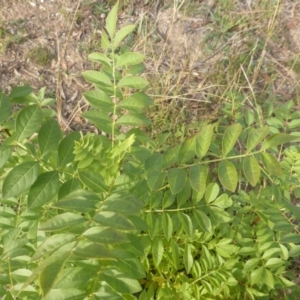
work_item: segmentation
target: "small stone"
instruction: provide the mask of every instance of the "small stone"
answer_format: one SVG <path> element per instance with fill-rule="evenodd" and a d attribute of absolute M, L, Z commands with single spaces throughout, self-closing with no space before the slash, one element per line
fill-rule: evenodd
<path fill-rule="evenodd" d="M 106 14 L 102 13 L 101 12 L 100 18 L 102 19 L 106 18 Z"/>

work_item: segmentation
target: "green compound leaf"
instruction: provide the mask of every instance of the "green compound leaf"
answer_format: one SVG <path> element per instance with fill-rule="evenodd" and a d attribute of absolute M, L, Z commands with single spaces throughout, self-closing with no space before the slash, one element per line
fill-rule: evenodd
<path fill-rule="evenodd" d="M 59 186 L 59 179 L 58 172 L 56 171 L 50 171 L 52 172 L 47 172 L 40 175 L 32 186 L 29 191 L 28 200 L 27 198 L 28 207 L 31 209 L 37 208 L 47 203 L 57 194 Z"/>
<path fill-rule="evenodd" d="M 0 92 L 0 113 L 1 111 L 0 118 L 0 124 L 4 123 L 7 120 L 11 113 L 11 108 L 12 110 L 11 104 L 8 97 L 4 94 L 5 93 Z"/>
<path fill-rule="evenodd" d="M 142 89 L 146 88 L 149 84 L 149 82 L 143 78 L 136 76 L 126 76 L 121 79 L 118 84 L 119 87 L 126 87 L 136 89 Z"/>
<path fill-rule="evenodd" d="M 218 176 L 220 181 L 224 188 L 228 189 L 230 191 L 234 192 L 236 189 L 238 181 L 238 175 L 235 167 L 230 161 L 224 160 L 219 163 L 218 170 Z"/>
<path fill-rule="evenodd" d="M 40 107 L 36 105 L 31 105 L 22 109 L 18 114 L 16 118 L 15 126 L 16 134 L 18 138 L 18 141 L 21 141 L 26 138 L 37 132 L 42 122 L 43 115 L 42 111 Z"/>
<path fill-rule="evenodd" d="M 0 168 L 6 164 L 6 163 L 9 159 L 10 158 L 13 151 L 13 147 L 4 145 L 0 146 Z"/>
<path fill-rule="evenodd" d="M 245 157 L 243 161 L 243 171 L 245 176 L 250 183 L 253 187 L 256 186 L 256 185 L 260 178 L 260 167 L 257 161 L 254 157 Z"/>
<path fill-rule="evenodd" d="M 106 65 L 106 66 L 111 67 L 111 62 L 107 56 L 105 54 L 97 52 L 95 52 L 88 55 L 88 60 Z"/>
<path fill-rule="evenodd" d="M 197 134 L 196 139 L 196 151 L 199 158 L 201 158 L 205 156 L 211 144 L 212 139 L 215 126 L 214 124 L 210 124 L 206 125 L 201 129 L 200 133 Z"/>
<path fill-rule="evenodd" d="M 57 121 L 53 119 L 49 120 L 43 124 L 39 131 L 38 136 L 38 141 L 42 157 L 45 157 L 50 154 L 56 151 L 58 147 L 60 139 L 61 139 L 61 130 L 59 125 Z"/>
<path fill-rule="evenodd" d="M 222 152 L 224 157 L 231 151 L 240 135 L 242 130 L 242 128 L 241 124 L 237 123 L 226 128 L 223 138 L 222 143 Z"/>
<path fill-rule="evenodd" d="M 186 171 L 183 169 L 175 168 L 173 168 L 168 170 L 168 180 L 170 185 L 171 191 L 173 195 L 178 194 L 184 187 L 186 181 L 187 175 Z"/>
<path fill-rule="evenodd" d="M 102 274 L 103 278 L 108 285 L 116 291 L 120 293 L 127 294 L 132 294 L 140 292 L 143 289 L 140 285 L 138 280 L 130 278 L 125 274 L 120 272 L 120 271 L 113 269 L 109 269 L 111 270 L 105 270 Z"/>
<path fill-rule="evenodd" d="M 266 137 L 269 132 L 269 126 L 263 126 L 265 127 L 255 129 L 251 129 L 248 136 L 247 143 L 247 153 L 248 153 L 253 149 Z"/>
<path fill-rule="evenodd" d="M 87 238 L 89 240 L 97 243 L 110 244 L 118 244 L 128 242 L 128 240 L 125 234 L 121 233 L 121 232 L 111 228 L 96 227 L 92 227 L 87 230 L 83 233 L 83 236 Z"/>
<path fill-rule="evenodd" d="M 143 62 L 143 61 L 145 57 L 144 55 L 138 52 L 128 52 L 120 56 L 118 60 L 117 59 L 116 67 L 120 67 L 127 66 L 135 65 L 140 63 Z"/>
<path fill-rule="evenodd" d="M 30 187 L 36 180 L 38 176 L 39 170 L 39 164 L 36 162 L 26 162 L 19 165 L 10 171 L 3 183 L 2 190 L 2 197 L 7 198 L 14 197 L 19 195 Z"/>
<path fill-rule="evenodd" d="M 281 167 L 279 162 L 278 161 L 272 154 L 268 153 L 261 153 L 260 156 L 262 160 L 263 164 L 266 169 L 270 174 L 278 176 L 281 175 Z"/>

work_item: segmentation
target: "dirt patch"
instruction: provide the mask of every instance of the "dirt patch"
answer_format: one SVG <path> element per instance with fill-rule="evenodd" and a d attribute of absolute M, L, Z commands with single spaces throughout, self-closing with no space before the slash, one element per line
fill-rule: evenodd
<path fill-rule="evenodd" d="M 266 89 L 266 81 L 273 94 L 279 95 L 281 102 L 298 96 L 300 65 L 299 61 L 300 41 L 300 4 L 296 1 L 286 1 L 279 9 L 273 24 L 277 35 L 275 40 L 269 37 L 261 28 L 260 22 L 271 23 L 271 19 L 260 20 L 256 1 L 240 1 L 235 12 L 235 16 L 242 15 L 246 17 L 235 24 L 230 24 L 230 19 L 226 20 L 226 13 L 222 18 L 217 1 L 206 1 L 186 1 L 190 3 L 179 8 L 174 6 L 172 1 L 127 1 L 120 12 L 119 17 L 120 27 L 125 24 L 138 22 L 141 29 L 138 33 L 137 40 L 132 42 L 133 47 L 144 52 L 148 58 L 147 71 L 150 77 L 167 78 L 159 84 L 166 85 L 167 97 L 174 97 L 180 95 L 182 99 L 190 99 L 189 107 L 195 110 L 207 102 L 216 112 L 216 107 L 224 102 L 225 91 L 220 92 L 221 83 L 216 84 L 215 79 L 222 71 L 226 77 L 228 60 L 235 59 L 233 53 L 247 53 L 251 48 L 256 49 L 260 40 L 268 41 L 256 55 L 248 56 L 259 66 L 250 71 L 255 73 L 249 83 L 250 88 L 255 88 L 255 92 Z M 72 124 L 72 128 L 81 128 L 86 125 L 77 114 L 87 107 L 81 93 L 90 87 L 81 76 L 82 71 L 93 67 L 87 60 L 87 54 L 99 50 L 101 33 L 109 7 L 105 1 L 39 0 L 24 1 L 12 0 L 0 0 L 1 29 L 0 42 L 1 57 L 0 62 L 0 89 L 8 93 L 15 85 L 26 84 L 37 90 L 43 86 L 47 86 L 47 93 L 62 103 L 61 111 L 66 124 Z M 157 102 L 163 101 L 156 88 L 157 82 L 154 78 L 152 93 Z M 247 74 L 247 66 L 241 62 L 234 74 L 238 76 L 244 70 Z M 217 95 L 222 100 L 212 104 L 212 98 Z M 142 45 L 145 40 L 150 46 L 151 52 Z M 146 19 L 148 33 L 142 33 Z M 252 44 L 254 35 L 258 35 L 257 44 Z"/>

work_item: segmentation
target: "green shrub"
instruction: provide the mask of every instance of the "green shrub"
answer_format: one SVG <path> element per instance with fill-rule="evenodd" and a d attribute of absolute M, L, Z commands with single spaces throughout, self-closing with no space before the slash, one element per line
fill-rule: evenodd
<path fill-rule="evenodd" d="M 116 32 L 117 6 L 109 13 L 106 22 L 107 33 L 102 32 L 102 53 L 92 53 L 88 59 L 101 65 L 100 71 L 84 71 L 83 75 L 87 81 L 93 83 L 96 89 L 83 93 L 92 108 L 82 115 L 107 135 L 89 133 L 85 135 L 79 132 L 63 133 L 47 105 L 54 103 L 52 99 L 44 99 L 44 88 L 35 96 L 28 87 L 15 87 L 9 95 L 0 94 L 1 145 L 0 150 L 1 183 L 0 230 L 0 294 L 6 299 L 192 299 L 276 299 L 294 285 L 288 273 L 291 259 L 300 253 L 298 221 L 300 217 L 300 208 L 291 201 L 299 196 L 299 134 L 294 133 L 299 127 L 299 112 L 292 113 L 293 103 L 289 102 L 276 109 L 270 108 L 263 123 L 259 114 L 249 111 L 235 123 L 224 126 L 218 123 L 203 125 L 195 135 L 181 143 L 169 146 L 163 141 L 152 140 L 138 127 L 150 125 L 145 113 L 153 101 L 145 92 L 149 82 L 138 74 L 145 56 L 119 48 L 121 41 L 134 30 L 135 26 L 129 25 Z M 15 103 L 22 107 L 16 112 L 11 109 Z M 124 126 L 132 126 L 127 133 Z"/>

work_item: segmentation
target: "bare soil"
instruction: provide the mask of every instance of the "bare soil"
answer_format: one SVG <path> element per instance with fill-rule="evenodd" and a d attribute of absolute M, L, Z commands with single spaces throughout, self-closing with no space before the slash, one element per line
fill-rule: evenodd
<path fill-rule="evenodd" d="M 47 86 L 47 95 L 63 102 L 62 113 L 67 123 L 72 123 L 73 128 L 85 126 L 78 114 L 86 105 L 81 93 L 90 87 L 82 78 L 81 71 L 94 67 L 87 60 L 87 54 L 99 50 L 101 33 L 109 7 L 106 1 L 62 0 L 0 0 L 0 89 L 8 93 L 15 86 L 23 84 L 31 86 L 36 91 L 43 86 Z M 206 37 L 214 33 L 216 21 L 213 12 L 218 8 L 218 1 L 209 0 L 197 1 L 190 1 L 192 9 L 188 10 L 187 5 L 176 11 L 171 1 L 154 1 L 140 0 L 138 1 L 125 1 L 119 14 L 119 26 L 130 23 L 146 24 L 147 28 L 143 38 L 133 44 L 136 49 L 144 51 L 146 55 L 151 55 L 147 61 L 147 72 L 150 78 L 154 74 L 163 77 L 171 74 L 169 90 L 175 90 L 180 84 L 181 99 L 190 99 L 191 107 L 195 109 L 205 103 L 211 103 L 208 99 L 216 90 L 210 76 L 217 70 L 213 67 L 227 55 L 229 47 L 233 53 L 242 50 L 257 23 L 239 30 L 225 42 L 221 39 L 213 42 Z M 298 98 L 300 65 L 298 60 L 300 49 L 300 1 L 287 0 L 281 3 L 275 27 L 279 29 L 276 43 L 270 38 L 268 45 L 261 54 L 262 63 L 272 67 L 272 74 L 268 71 L 263 75 L 268 78 L 275 78 L 272 83 L 273 93 L 280 96 L 281 101 Z M 255 16 L 256 1 L 239 1 L 237 13 Z M 255 87 L 264 89 L 264 80 L 258 72 Z M 153 87 L 152 93 L 157 102 L 164 101 L 164 95 L 155 95 L 157 90 Z M 35 59 L 37 49 L 46 49 L 47 53 L 41 54 L 41 60 Z M 268 39 L 267 33 L 257 30 L 255 34 L 260 34 L 263 39 Z M 145 43 L 149 44 L 145 51 Z M 210 105 L 215 109 L 215 104 Z"/>

